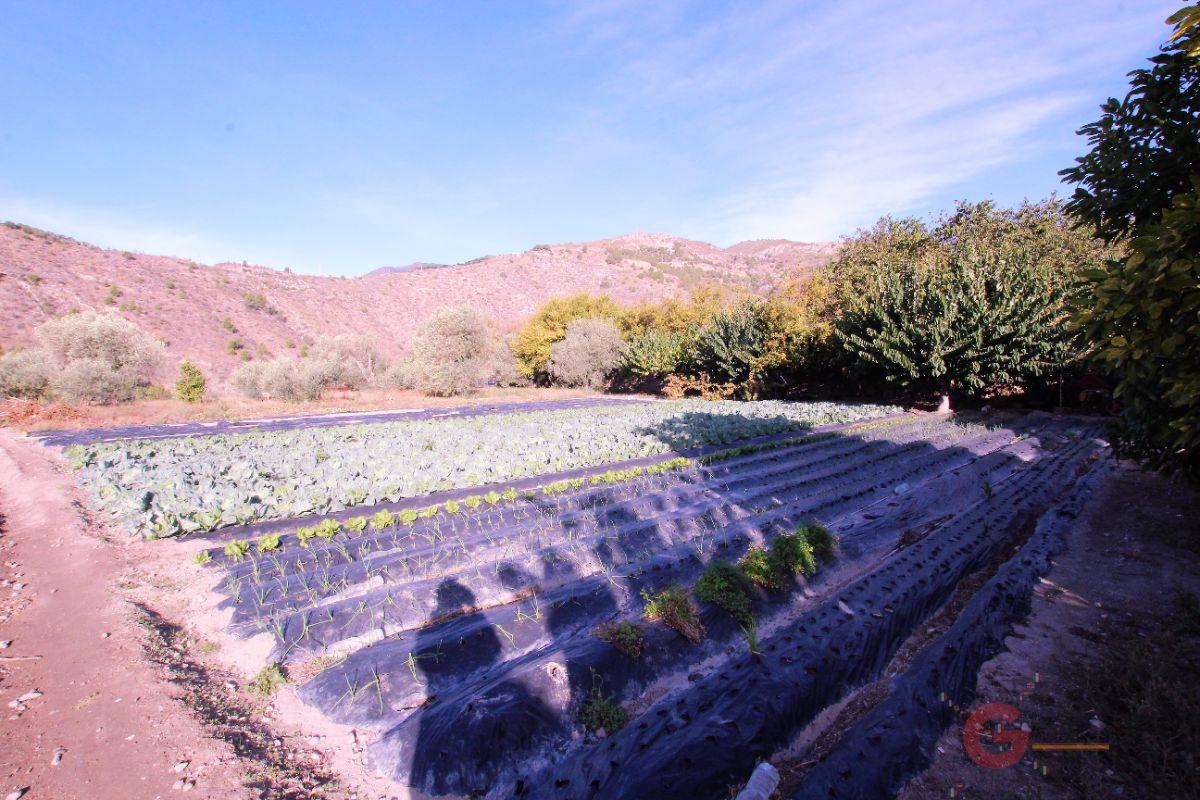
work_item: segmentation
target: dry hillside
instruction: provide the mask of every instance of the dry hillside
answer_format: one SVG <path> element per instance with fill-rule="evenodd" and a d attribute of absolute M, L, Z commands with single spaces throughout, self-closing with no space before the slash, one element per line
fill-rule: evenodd
<path fill-rule="evenodd" d="M 72 310 L 113 309 L 166 342 L 168 354 L 164 378 L 185 354 L 207 373 L 224 379 L 242 356 L 229 350 L 235 338 L 250 355 L 288 353 L 316 335 L 349 332 L 373 336 L 388 357 L 402 353 L 418 324 L 440 305 L 471 304 L 492 319 L 499 329 L 512 329 L 551 296 L 587 291 L 608 293 L 623 304 L 683 295 L 704 281 L 739 289 L 762 292 L 786 277 L 806 274 L 829 259 L 837 246 L 776 240 L 744 242 L 729 248 L 658 234 L 639 233 L 582 244 L 540 245 L 524 253 L 490 256 L 457 265 L 380 271 L 358 278 L 307 276 L 246 264 L 205 265 L 183 259 L 104 249 L 11 222 L 0 227 L 0 343 L 7 347 L 28 343 L 31 330 L 45 320 Z"/>

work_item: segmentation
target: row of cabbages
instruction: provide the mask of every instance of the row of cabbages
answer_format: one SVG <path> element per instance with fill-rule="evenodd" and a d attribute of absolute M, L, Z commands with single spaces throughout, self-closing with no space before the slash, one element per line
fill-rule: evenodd
<path fill-rule="evenodd" d="M 897 407 L 832 403 L 744 402 L 679 401 L 437 420 L 408 421 L 286 431 L 241 433 L 176 439 L 106 443 L 72 447 L 65 451 L 97 506 L 122 524 L 146 536 L 161 537 L 271 519 L 337 511 L 349 506 L 390 502 L 438 491 L 514 480 L 709 444 L 721 444 L 786 430 L 876 417 L 898 412 Z"/>

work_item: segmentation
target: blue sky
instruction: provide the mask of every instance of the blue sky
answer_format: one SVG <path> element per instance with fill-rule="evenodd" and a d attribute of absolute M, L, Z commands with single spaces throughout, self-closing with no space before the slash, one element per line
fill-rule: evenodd
<path fill-rule="evenodd" d="M 752 238 L 835 239 L 888 213 L 928 215 L 967 197 L 1012 203 L 1062 190 L 1056 173 L 1083 151 L 1075 129 L 1096 117 L 1102 100 L 1125 92 L 1127 71 L 1143 63 L 1169 31 L 1162 21 L 1180 4 L 1174 0 L 957 0 L 873 0 L 693 2 L 636 0 L 468 2 L 68 2 L 0 0 L 0 214 L 102 245 L 216 261 L 243 260 L 310 273 L 356 275 L 378 266 L 416 261 L 455 262 L 547 242 L 584 241 L 638 230 L 660 231 L 726 245 Z"/>

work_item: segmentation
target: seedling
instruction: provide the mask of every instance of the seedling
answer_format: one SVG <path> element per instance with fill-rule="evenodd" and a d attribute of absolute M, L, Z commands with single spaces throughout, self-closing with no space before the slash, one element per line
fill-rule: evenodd
<path fill-rule="evenodd" d="M 199 565 L 203 565 L 212 561 L 212 556 L 209 550 L 205 549 L 198 552 L 192 558 L 193 563 Z"/>
<path fill-rule="evenodd" d="M 369 523 L 372 530 L 381 530 L 390 526 L 395 523 L 395 517 L 390 511 L 383 509 L 374 514 L 370 519 Z"/>
<path fill-rule="evenodd" d="M 364 516 L 356 516 L 346 520 L 343 525 L 346 530 L 356 532 L 360 532 L 364 530 L 368 523 L 368 518 Z"/>
<path fill-rule="evenodd" d="M 234 561 L 240 561 L 248 554 L 250 548 L 247 542 L 233 538 L 224 548 L 224 554 Z"/>
<path fill-rule="evenodd" d="M 316 525 L 314 531 L 315 535 L 325 540 L 332 540 L 335 535 L 340 531 L 341 525 L 335 520 L 326 518 Z"/>

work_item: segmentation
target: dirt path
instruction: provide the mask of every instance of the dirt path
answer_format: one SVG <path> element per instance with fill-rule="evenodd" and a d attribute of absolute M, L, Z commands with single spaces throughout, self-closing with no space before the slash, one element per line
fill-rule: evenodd
<path fill-rule="evenodd" d="M 943 798 L 1035 798 L 1051 800 L 1200 796 L 1200 776 L 1187 776 L 1186 755 L 1180 758 L 1181 741 L 1190 736 L 1163 717 L 1175 706 L 1186 719 L 1196 704 L 1194 677 L 1179 674 L 1188 668 L 1180 656 L 1185 646 L 1194 648 L 1196 631 L 1180 633 L 1169 627 L 1178 620 L 1181 591 L 1200 595 L 1200 518 L 1196 514 L 1200 493 L 1179 483 L 1124 465 L 1072 528 L 1066 547 L 1034 598 L 1032 615 L 1008 638 L 1008 650 L 983 665 L 974 709 L 986 703 L 1003 703 L 1016 707 L 1031 730 L 1031 742 L 1110 743 L 1112 753 L 1028 752 L 1015 766 L 997 770 L 978 766 L 965 755 L 960 724 L 942 735 L 933 766 L 903 789 L 901 800 L 932 800 Z M 1145 671 L 1129 669 L 1128 684 L 1114 693 L 1105 678 L 1138 663 L 1139 654 Z M 1158 766 L 1144 763 L 1158 757 Z"/>
<path fill-rule="evenodd" d="M 74 501 L 76 491 L 71 476 L 38 448 L 7 430 L 0 430 L 0 576 L 0 641 L 12 642 L 0 652 L 0 695 L 6 704 L 0 734 L 0 790 L 3 794 L 27 788 L 27 800 L 117 799 L 160 798 L 190 792 L 189 796 L 235 798 L 258 796 L 242 786 L 240 765 L 228 746 L 207 736 L 144 654 L 142 633 L 131 605 L 122 598 L 118 582 L 127 570 L 126 553 L 91 534 Z"/>

